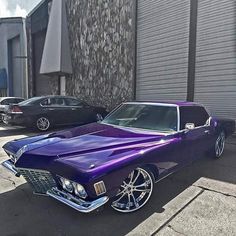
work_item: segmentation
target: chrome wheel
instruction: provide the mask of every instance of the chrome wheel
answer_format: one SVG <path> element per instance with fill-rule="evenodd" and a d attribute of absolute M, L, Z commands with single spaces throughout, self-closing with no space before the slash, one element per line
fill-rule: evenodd
<path fill-rule="evenodd" d="M 222 131 L 218 137 L 215 144 L 215 156 L 218 158 L 221 156 L 224 150 L 225 142 L 225 133 Z"/>
<path fill-rule="evenodd" d="M 40 131 L 45 131 L 49 129 L 50 125 L 50 120 L 49 122 L 48 118 L 44 117 L 42 117 L 38 119 L 36 123 L 37 127 Z"/>
<path fill-rule="evenodd" d="M 126 213 L 135 211 L 139 209 L 145 205 L 149 199 L 152 193 L 153 189 L 153 180 L 151 176 L 146 170 L 141 168 L 138 168 L 133 171 L 130 174 L 123 182 L 113 202 L 112 201 L 112 206 L 115 210 Z"/>

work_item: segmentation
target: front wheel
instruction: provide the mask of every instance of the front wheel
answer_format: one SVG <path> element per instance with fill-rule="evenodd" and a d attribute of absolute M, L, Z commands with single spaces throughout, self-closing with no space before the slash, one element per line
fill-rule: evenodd
<path fill-rule="evenodd" d="M 225 132 L 223 131 L 221 131 L 216 140 L 214 147 L 214 157 L 216 158 L 220 158 L 222 155 L 224 150 L 225 144 L 225 137 L 226 139 Z"/>
<path fill-rule="evenodd" d="M 123 182 L 114 200 L 111 205 L 115 210 L 120 212 L 127 213 L 136 211 L 144 206 L 148 201 L 152 194 L 154 181 L 153 180 L 152 173 L 142 168 L 137 168 L 129 174 L 129 175 Z"/>

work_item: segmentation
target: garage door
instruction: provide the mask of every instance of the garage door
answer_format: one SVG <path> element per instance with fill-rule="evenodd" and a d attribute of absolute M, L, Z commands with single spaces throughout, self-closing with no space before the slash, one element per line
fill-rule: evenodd
<path fill-rule="evenodd" d="M 188 62 L 189 29 L 190 11 L 190 4 L 189 0 L 138 0 L 137 25 L 137 62 L 136 85 L 136 98 L 139 100 L 151 100 L 149 99 L 170 100 L 174 99 L 181 100 L 185 100 L 187 95 L 187 84 Z"/>
<path fill-rule="evenodd" d="M 216 0 L 212 1 L 208 0 L 199 0 L 198 7 L 197 37 L 196 66 L 195 89 L 195 101 L 205 104 L 213 114 L 222 117 L 230 117 L 236 119 L 236 40 L 235 11 L 236 5 L 236 1 L 228 0 Z"/>

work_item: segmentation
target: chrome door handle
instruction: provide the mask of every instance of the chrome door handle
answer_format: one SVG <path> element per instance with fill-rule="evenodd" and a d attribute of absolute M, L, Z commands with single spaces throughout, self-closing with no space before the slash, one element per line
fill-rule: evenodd
<path fill-rule="evenodd" d="M 47 109 L 51 111 L 55 110 L 56 109 L 51 108 Z"/>
<path fill-rule="evenodd" d="M 76 108 L 72 108 L 72 110 L 76 110 Z"/>
<path fill-rule="evenodd" d="M 205 130 L 204 133 L 209 134 L 210 134 L 210 131 L 209 130 Z"/>

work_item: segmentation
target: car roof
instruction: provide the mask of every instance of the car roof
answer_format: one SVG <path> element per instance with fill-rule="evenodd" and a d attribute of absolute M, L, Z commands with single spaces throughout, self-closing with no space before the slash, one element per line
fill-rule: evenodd
<path fill-rule="evenodd" d="M 148 100 L 142 101 L 136 100 L 138 101 L 128 102 L 131 103 L 144 103 L 155 104 L 170 105 L 182 107 L 185 106 L 202 106 L 201 104 L 193 102 L 183 101 L 158 101 Z"/>
<path fill-rule="evenodd" d="M 38 97 L 39 99 L 54 98 L 68 98 L 79 99 L 76 97 L 71 96 L 59 95 L 45 95 L 47 96 L 42 96 Z"/>
<path fill-rule="evenodd" d="M 7 99 L 23 99 L 24 101 L 24 98 L 20 97 L 0 97 L 0 101 Z"/>

